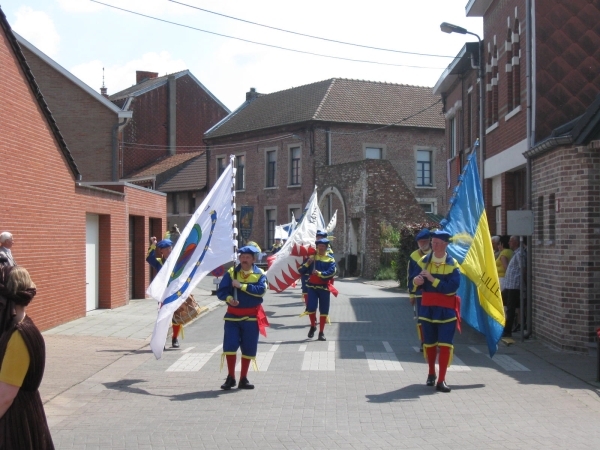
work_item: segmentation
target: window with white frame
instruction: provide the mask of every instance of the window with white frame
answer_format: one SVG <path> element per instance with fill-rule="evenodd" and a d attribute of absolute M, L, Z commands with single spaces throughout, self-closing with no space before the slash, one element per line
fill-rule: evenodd
<path fill-rule="evenodd" d="M 237 169 L 236 173 L 236 177 L 235 188 L 237 190 L 245 190 L 245 155 L 239 155 L 235 157 L 236 169 Z"/>
<path fill-rule="evenodd" d="M 428 150 L 417 150 L 417 160 L 416 162 L 417 180 L 416 186 L 432 186 L 432 152 Z"/>
<path fill-rule="evenodd" d="M 225 161 L 225 157 L 217 157 L 217 178 L 219 178 L 225 170 L 226 166 Z"/>
<path fill-rule="evenodd" d="M 365 147 L 365 159 L 383 159 L 383 149 L 379 147 Z"/>
<path fill-rule="evenodd" d="M 268 188 L 275 187 L 276 177 L 276 150 L 270 150 L 266 152 L 266 187 Z"/>
<path fill-rule="evenodd" d="M 266 212 L 266 248 L 271 248 L 274 243 L 275 230 L 276 224 L 276 209 L 268 209 L 264 212 Z"/>
<path fill-rule="evenodd" d="M 456 127 L 457 123 L 456 117 L 455 116 L 449 119 L 449 158 L 453 158 L 456 154 L 457 141 L 456 137 L 457 137 Z"/>
<path fill-rule="evenodd" d="M 301 147 L 291 147 L 289 151 L 290 151 L 290 185 L 294 186 L 301 184 Z"/>
<path fill-rule="evenodd" d="M 433 203 L 421 203 L 419 204 L 424 211 L 424 212 L 429 213 L 434 213 L 434 207 Z"/>

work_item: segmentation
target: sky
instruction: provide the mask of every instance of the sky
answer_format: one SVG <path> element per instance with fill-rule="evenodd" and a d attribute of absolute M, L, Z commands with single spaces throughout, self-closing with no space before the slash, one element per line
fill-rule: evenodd
<path fill-rule="evenodd" d="M 262 93 L 270 93 L 335 77 L 433 87 L 465 42 L 478 40 L 475 36 L 441 33 L 439 24 L 450 21 L 482 37 L 482 18 L 466 18 L 465 7 L 469 0 L 371 0 L 364 2 L 341 0 L 305 0 L 298 2 L 274 0 L 97 0 L 107 4 L 163 20 L 161 21 L 123 11 L 88 0 L 0 0 L 0 5 L 13 29 L 59 64 L 97 91 L 101 88 L 104 67 L 104 83 L 110 95 L 135 84 L 135 70 L 156 72 L 161 75 L 189 69 L 202 84 L 230 110 L 234 110 L 245 101 L 245 94 L 251 87 Z M 370 49 L 301 36 L 247 23 L 251 22 L 311 36 L 395 51 Z M 245 42 L 240 39 L 317 54 L 378 63 L 350 61 L 307 54 Z M 202 32 L 197 29 L 238 38 L 234 39 Z M 420 56 L 400 52 L 408 52 L 442 56 Z M 242 19 L 247 22 L 227 18 L 223 15 Z M 198 8 L 221 14 L 211 14 Z"/>

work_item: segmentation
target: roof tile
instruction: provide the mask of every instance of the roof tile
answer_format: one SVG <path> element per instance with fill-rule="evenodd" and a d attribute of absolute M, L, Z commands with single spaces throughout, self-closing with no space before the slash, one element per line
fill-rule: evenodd
<path fill-rule="evenodd" d="M 432 88 L 426 87 L 348 79 L 335 78 L 260 96 L 244 104 L 207 133 L 207 139 L 313 120 L 331 122 L 381 125 L 398 124 L 408 126 L 443 129 L 445 125 L 440 97 L 433 95 Z"/>

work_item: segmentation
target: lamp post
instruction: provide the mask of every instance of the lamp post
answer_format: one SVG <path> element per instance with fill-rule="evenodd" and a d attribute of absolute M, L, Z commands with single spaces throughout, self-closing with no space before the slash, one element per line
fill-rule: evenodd
<path fill-rule="evenodd" d="M 443 22 L 440 26 L 441 31 L 449 34 L 453 33 L 474 35 L 478 39 L 479 45 L 479 62 L 478 66 L 479 86 L 479 166 L 479 172 L 482 191 L 484 193 L 484 169 L 483 165 L 484 159 L 484 141 L 483 139 L 484 133 L 484 79 L 485 73 L 483 60 L 484 54 L 483 42 L 478 35 L 469 31 L 462 27 L 445 22 Z"/>

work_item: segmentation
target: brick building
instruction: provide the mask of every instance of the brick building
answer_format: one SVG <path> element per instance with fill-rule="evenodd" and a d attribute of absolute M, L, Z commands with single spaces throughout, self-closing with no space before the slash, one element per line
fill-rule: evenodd
<path fill-rule="evenodd" d="M 66 138 L 61 133 L 63 116 L 54 117 L 42 90 L 36 81 L 44 76 L 35 77 L 17 40 L 0 9 L 0 133 L 5 139 L 0 151 L 3 169 L 0 185 L 3 201 L 0 210 L 0 229 L 11 231 L 15 237 L 13 253 L 18 263 L 29 270 L 38 289 L 38 295 L 27 310 L 40 328 L 45 329 L 85 315 L 86 311 L 97 308 L 112 308 L 126 304 L 130 298 L 142 298 L 149 279 L 144 259 L 146 244 L 151 227 L 161 232 L 165 222 L 165 194 L 140 188 L 128 183 L 105 181 L 97 183 L 82 180 L 82 172 L 68 146 Z M 101 118 L 104 136 L 111 136 L 111 126 L 119 121 L 119 112 L 96 98 L 97 105 L 83 97 L 93 95 L 72 79 L 65 81 L 54 78 L 65 84 L 65 89 L 83 91 L 64 93 L 70 98 L 80 96 L 88 107 L 104 109 L 107 115 Z M 102 163 L 110 175 L 111 161 L 108 157 Z M 110 140 L 100 139 L 98 145 L 104 149 Z M 36 65 L 34 54 L 28 52 L 32 64 Z M 81 141 L 74 140 L 76 148 Z"/>
<path fill-rule="evenodd" d="M 488 220 L 493 234 L 507 234 L 507 210 L 529 209 L 534 212 L 534 233 L 528 244 L 529 270 L 528 298 L 532 298 L 533 333 L 553 345 L 566 350 L 584 351 L 593 339 L 595 326 L 600 325 L 600 303 L 592 288 L 598 281 L 594 268 L 598 262 L 593 250 L 598 244 L 596 182 L 592 173 L 597 169 L 594 115 L 597 108 L 595 102 L 600 89 L 600 32 L 597 27 L 600 16 L 598 3 L 585 0 L 562 1 L 508 0 L 470 0 L 466 6 L 467 17 L 483 17 L 484 29 L 483 44 L 485 69 L 484 126 L 484 187 Z M 478 113 L 473 99 L 468 102 L 464 89 L 478 95 L 477 71 L 465 64 L 455 63 L 444 72 L 436 87 L 446 103 L 447 137 L 460 136 L 463 151 L 468 139 L 469 119 Z M 465 47 L 458 58 L 464 61 L 475 51 Z M 571 281 L 574 271 L 580 275 L 575 283 Z M 452 129 L 453 122 L 458 131 Z"/>
<path fill-rule="evenodd" d="M 129 109 L 133 112 L 133 118 L 125 125 L 123 130 L 121 178 L 126 178 L 164 157 L 190 151 L 198 151 L 204 148 L 203 137 L 205 132 L 231 112 L 188 70 L 160 77 L 154 72 L 136 71 L 136 85 L 109 96 L 110 101 L 120 107 L 130 103 Z"/>
<path fill-rule="evenodd" d="M 208 191 L 207 186 L 206 174 L 207 160 L 205 151 L 195 151 L 175 154 L 165 157 L 137 172 L 133 173 L 127 181 L 134 184 L 163 192 L 167 194 L 167 227 L 170 231 L 175 225 L 181 229 L 186 225 Z"/>
<path fill-rule="evenodd" d="M 208 144 L 208 183 L 211 187 L 227 163 L 229 154 L 235 155 L 237 167 L 236 206 L 252 207 L 254 211 L 251 238 L 267 249 L 273 243 L 275 225 L 290 222 L 292 212 L 297 219 L 317 184 L 319 196 L 319 205 L 327 222 L 337 209 L 337 225 L 334 246 L 337 258 L 348 272 L 370 277 L 378 270 L 380 257 L 379 226 L 383 221 L 394 225 L 415 220 L 426 220 L 425 211 L 436 213 L 447 208 L 446 179 L 446 153 L 444 143 L 444 125 L 439 98 L 432 95 L 430 88 L 344 79 L 330 79 L 266 95 L 250 90 L 243 105 L 207 132 L 205 139 Z"/>

